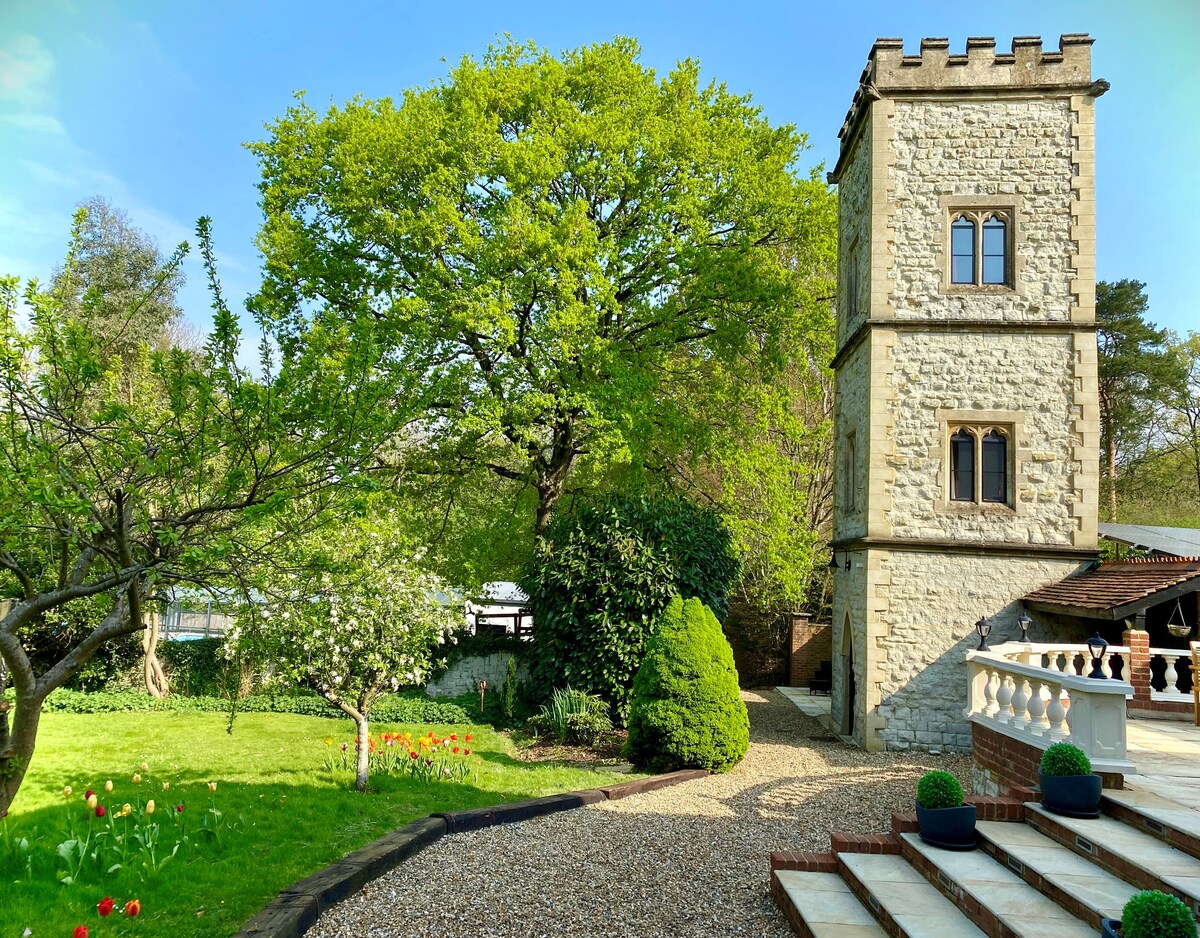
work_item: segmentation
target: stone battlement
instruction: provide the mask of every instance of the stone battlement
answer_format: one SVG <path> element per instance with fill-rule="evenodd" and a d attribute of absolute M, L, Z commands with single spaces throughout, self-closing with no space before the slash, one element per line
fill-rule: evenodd
<path fill-rule="evenodd" d="M 839 133 L 843 148 L 847 145 L 862 110 L 871 99 L 906 93 L 964 93 L 993 91 L 1074 89 L 1098 94 L 1107 89 L 1107 83 L 1097 82 L 1092 88 L 1090 48 L 1094 40 L 1087 34 L 1074 33 L 1060 35 L 1058 51 L 1043 51 L 1041 38 L 1034 36 L 1013 37 L 1009 53 L 997 53 L 994 37 L 972 37 L 967 39 L 965 52 L 952 54 L 947 38 L 925 38 L 921 40 L 919 55 L 905 55 L 903 39 L 881 38 L 874 43 L 846 118 Z"/>

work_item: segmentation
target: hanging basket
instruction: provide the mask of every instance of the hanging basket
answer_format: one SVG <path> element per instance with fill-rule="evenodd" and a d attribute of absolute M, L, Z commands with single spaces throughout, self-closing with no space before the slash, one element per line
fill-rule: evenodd
<path fill-rule="evenodd" d="M 1192 631 L 1192 627 L 1186 624 L 1185 619 L 1180 600 L 1177 598 L 1175 610 L 1172 613 L 1167 624 L 1167 630 L 1170 635 L 1177 638 L 1184 638 L 1190 635 Z"/>

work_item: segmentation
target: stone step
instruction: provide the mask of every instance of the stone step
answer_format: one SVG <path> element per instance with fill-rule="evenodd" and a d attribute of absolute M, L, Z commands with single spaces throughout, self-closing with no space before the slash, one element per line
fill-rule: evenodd
<path fill-rule="evenodd" d="M 1200 860 L 1200 811 L 1151 791 L 1134 788 L 1105 790 L 1101 800 L 1101 809 L 1104 813 L 1151 835 L 1175 848 Z"/>
<path fill-rule="evenodd" d="M 1190 905 L 1200 918 L 1200 860 L 1131 825 L 1109 817 L 1094 819 L 1074 819 L 1053 814 L 1038 804 L 1027 804 L 1026 809 L 1027 824 L 1140 889 L 1157 889 L 1174 895 Z"/>
<path fill-rule="evenodd" d="M 772 870 L 771 890 L 773 897 L 797 933 L 805 938 L 888 938 L 887 934 L 855 896 L 841 876 L 835 873 L 806 872 L 790 870 Z"/>
<path fill-rule="evenodd" d="M 900 838 L 902 854 L 928 881 L 949 897 L 988 935 L 1003 935 L 1015 938 L 1095 938 L 1096 928 L 1070 913 L 983 851 L 960 852 L 944 850 L 927 845 L 914 833 L 903 833 Z"/>
<path fill-rule="evenodd" d="M 872 911 L 888 933 L 906 938 L 984 938 L 984 934 L 945 896 L 900 856 L 882 854 L 838 853 L 838 864 L 853 894 Z"/>
<path fill-rule="evenodd" d="M 977 832 L 984 850 L 1000 863 L 1068 911 L 1099 929 L 1101 918 L 1120 919 L 1124 904 L 1139 889 L 1086 857 L 1077 853 L 1028 824 L 983 821 L 977 823 Z"/>

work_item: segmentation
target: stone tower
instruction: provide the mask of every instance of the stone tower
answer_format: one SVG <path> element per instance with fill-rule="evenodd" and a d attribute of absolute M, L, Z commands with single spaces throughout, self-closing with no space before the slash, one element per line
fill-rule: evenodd
<path fill-rule="evenodd" d="M 1108 84 L 1090 78 L 1090 36 L 1069 33 L 1052 53 L 1035 37 L 1014 38 L 1011 53 L 997 53 L 992 38 L 968 38 L 965 54 L 951 54 L 946 39 L 924 39 L 919 56 L 905 55 L 901 39 L 877 40 L 843 126 L 839 159 L 830 179 L 840 190 L 836 443 L 833 712 L 835 723 L 867 749 L 969 749 L 964 652 L 977 643 L 974 622 L 984 616 L 994 623 L 993 644 L 1015 633 L 1019 596 L 1069 575 L 1096 556 L 1099 428 L 1095 323 L 1094 103 Z M 1048 623 L 1038 623 L 1035 638 L 1083 638 L 1053 635 Z"/>

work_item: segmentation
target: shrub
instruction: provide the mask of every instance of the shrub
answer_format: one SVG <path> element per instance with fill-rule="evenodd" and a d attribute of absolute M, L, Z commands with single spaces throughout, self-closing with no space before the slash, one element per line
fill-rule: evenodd
<path fill-rule="evenodd" d="M 1069 743 L 1054 743 L 1043 754 L 1040 765 L 1041 771 L 1043 775 L 1054 777 L 1065 776 L 1082 776 L 1092 774 L 1092 767 L 1089 759 L 1081 749 Z"/>
<path fill-rule="evenodd" d="M 506 674 L 502 694 L 503 701 L 502 706 L 504 716 L 507 722 L 511 724 L 514 719 L 516 709 L 518 665 L 515 656 L 509 656 L 506 666 Z"/>
<path fill-rule="evenodd" d="M 1180 899 L 1156 890 L 1147 890 L 1135 894 L 1127 902 L 1122 911 L 1121 927 L 1124 938 L 1197 938 L 1196 920 L 1190 910 Z"/>
<path fill-rule="evenodd" d="M 749 723 L 746 707 L 740 696 L 732 651 L 713 612 L 695 597 L 685 601 L 677 597 L 670 602 L 648 644 L 647 653 L 634 679 L 626 754 L 636 765 L 660 772 L 681 768 L 702 768 L 717 772 L 728 770 L 744 756 L 749 746 Z"/>
<path fill-rule="evenodd" d="M 561 743 L 577 743 L 587 745 L 595 745 L 601 735 L 613 729 L 606 702 L 597 696 L 568 687 L 564 690 L 555 690 L 549 702 L 543 706 L 541 712 L 529 720 L 529 724 L 536 730 L 545 730 L 555 735 Z"/>
<path fill-rule="evenodd" d="M 921 807 L 928 809 L 955 808 L 964 805 L 964 793 L 961 785 L 957 778 L 945 771 L 936 770 L 925 773 L 919 781 L 917 788 L 917 800 Z"/>
<path fill-rule="evenodd" d="M 152 698 L 143 691 L 105 692 L 86 693 L 61 689 L 49 694 L 44 706 L 44 712 L 83 713 L 104 713 L 138 711 L 195 712 L 230 712 L 231 702 L 227 699 L 209 696 L 189 697 L 173 695 L 160 699 Z M 373 714 L 375 721 L 387 723 L 413 723 L 468 724 L 476 722 L 462 706 L 431 699 L 419 692 L 382 696 L 374 707 Z M 335 711 L 321 698 L 314 695 L 279 696 L 253 695 L 241 699 L 236 703 L 237 712 L 274 712 L 345 719 L 340 711 Z"/>
<path fill-rule="evenodd" d="M 729 533 L 717 514 L 677 496 L 632 499 L 613 496 L 601 501 L 578 504 L 572 511 L 557 512 L 520 582 L 536 624 L 530 680 L 534 694 L 544 700 L 554 687 L 571 686 L 604 697 L 620 719 L 627 708 L 628 692 L 656 620 L 672 595 L 695 596 L 724 615 L 728 595 L 740 572 Z"/>

